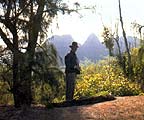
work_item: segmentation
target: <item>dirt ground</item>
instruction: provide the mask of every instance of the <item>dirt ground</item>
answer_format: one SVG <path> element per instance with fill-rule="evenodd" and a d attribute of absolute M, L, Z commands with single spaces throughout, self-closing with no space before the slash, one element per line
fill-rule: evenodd
<path fill-rule="evenodd" d="M 22 109 L 24 110 L 14 108 L 13 106 L 0 106 L 0 120 L 144 120 L 144 96 L 128 96 L 126 97 L 117 97 L 116 100 L 109 101 L 105 102 L 92 104 L 88 105 L 77 106 L 67 107 L 62 107 L 50 109 L 48 109 L 42 106 L 33 107 L 29 109 Z"/>

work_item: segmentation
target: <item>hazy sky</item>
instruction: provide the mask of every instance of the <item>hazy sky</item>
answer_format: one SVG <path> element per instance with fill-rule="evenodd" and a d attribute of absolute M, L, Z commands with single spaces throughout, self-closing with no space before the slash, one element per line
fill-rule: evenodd
<path fill-rule="evenodd" d="M 80 15 L 76 14 L 68 15 L 59 15 L 58 20 L 59 29 L 56 28 L 56 22 L 54 22 L 52 31 L 53 31 L 52 35 L 56 35 L 54 34 L 60 35 L 67 34 L 71 34 L 74 40 L 79 42 L 82 43 L 86 40 L 89 34 L 94 33 L 99 37 L 101 36 L 103 24 L 109 27 L 114 28 L 114 26 L 116 22 L 119 17 L 118 2 L 118 0 L 67 0 L 69 4 L 77 1 L 82 5 L 86 5 L 88 6 L 92 5 L 96 5 L 96 9 L 94 13 L 90 10 L 84 10 L 80 11 L 80 12 L 83 17 L 81 18 L 80 19 Z M 131 28 L 130 27 L 130 23 L 136 21 L 141 24 L 143 25 L 144 17 L 143 10 L 144 12 L 144 0 L 121 0 L 122 15 L 123 17 L 125 28 L 127 32 L 128 35 L 133 32 L 130 32 Z"/>
<path fill-rule="evenodd" d="M 49 32 L 48 36 L 50 37 L 53 35 L 60 35 L 71 34 L 74 40 L 80 43 L 84 43 L 84 42 L 91 33 L 93 33 L 102 40 L 100 37 L 103 29 L 103 24 L 108 27 L 114 28 L 115 23 L 116 23 L 119 18 L 118 1 L 119 0 L 64 0 L 62 1 L 67 1 L 68 4 L 71 5 L 76 2 L 78 1 L 79 2 L 81 6 L 95 6 L 96 4 L 96 8 L 95 11 L 87 10 L 83 10 L 79 11 L 81 15 L 74 13 L 70 15 L 65 15 L 59 14 L 57 20 L 54 20 L 50 30 L 53 33 Z M 140 25 L 144 25 L 144 0 L 121 0 L 122 16 L 123 16 L 124 24 L 127 35 L 131 35 L 129 34 L 133 32 L 132 31 L 130 27 L 131 22 L 137 21 L 136 22 L 142 24 Z M 59 28 L 56 27 L 57 25 L 58 22 Z M 121 35 L 121 31 L 119 29 L 120 33 Z"/>

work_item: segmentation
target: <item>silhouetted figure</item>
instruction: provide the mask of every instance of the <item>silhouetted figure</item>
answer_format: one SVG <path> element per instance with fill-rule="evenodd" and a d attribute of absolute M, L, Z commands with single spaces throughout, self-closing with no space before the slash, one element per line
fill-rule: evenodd
<path fill-rule="evenodd" d="M 80 68 L 78 59 L 75 52 L 76 52 L 76 51 L 78 47 L 78 46 L 77 42 L 72 42 L 72 45 L 68 46 L 72 49 L 71 50 L 65 57 L 65 63 L 66 67 L 65 71 L 66 75 L 66 100 L 69 101 L 73 99 L 75 86 L 76 75 L 79 74 L 80 74 Z"/>

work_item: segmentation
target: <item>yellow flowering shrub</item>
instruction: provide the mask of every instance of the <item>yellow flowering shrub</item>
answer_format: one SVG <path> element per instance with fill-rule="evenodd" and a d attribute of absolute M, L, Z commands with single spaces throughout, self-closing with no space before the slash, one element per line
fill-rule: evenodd
<path fill-rule="evenodd" d="M 136 95 L 140 94 L 141 92 L 140 88 L 136 83 L 130 82 L 127 78 L 123 73 L 123 72 L 119 66 L 116 59 L 112 58 L 107 59 L 109 60 L 104 60 L 96 64 L 89 65 L 84 67 L 82 67 L 82 73 L 77 81 L 75 93 L 75 98 L 88 97 L 99 95 L 100 93 L 103 94 L 111 94 L 117 96 Z"/>

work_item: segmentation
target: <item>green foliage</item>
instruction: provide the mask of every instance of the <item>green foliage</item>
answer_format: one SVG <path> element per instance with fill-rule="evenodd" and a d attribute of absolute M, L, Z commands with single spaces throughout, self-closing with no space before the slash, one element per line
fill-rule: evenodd
<path fill-rule="evenodd" d="M 9 104 L 13 104 L 14 103 L 13 98 L 12 91 L 11 93 L 12 87 L 12 81 L 11 80 L 12 76 L 12 72 L 9 67 L 6 67 L 6 65 L 1 63 L 0 64 L 0 104 L 5 104 L 5 105 Z"/>
<path fill-rule="evenodd" d="M 139 48 L 135 48 L 131 50 L 131 56 L 133 68 L 133 72 L 134 72 L 132 77 L 132 81 L 134 81 L 138 83 L 139 84 L 140 84 L 142 90 L 144 93 L 144 73 L 143 75 L 144 71 L 144 58 L 143 53 L 141 54 L 142 51 L 140 51 L 144 48 L 141 47 Z"/>
<path fill-rule="evenodd" d="M 77 82 L 77 84 L 75 94 L 75 98 L 87 97 L 94 96 L 101 94 L 111 94 L 117 96 L 135 95 L 137 95 L 141 93 L 140 87 L 135 83 L 130 81 L 124 76 L 123 72 L 119 66 L 117 60 L 114 58 L 108 58 L 108 59 L 100 61 L 100 62 L 94 65 L 90 65 L 86 67 L 82 68 L 83 73 Z"/>
<path fill-rule="evenodd" d="M 63 72 L 59 69 L 58 62 L 58 57 L 57 52 L 53 45 L 52 45 L 48 43 L 44 43 L 40 49 L 40 47 L 38 48 L 37 49 L 35 60 L 36 64 L 33 70 L 34 71 L 33 76 L 33 92 L 34 102 L 37 103 L 41 103 L 46 105 L 48 101 L 49 102 L 57 101 L 60 99 L 61 101 L 63 94 L 64 96 L 64 82 L 63 78 L 64 76 Z"/>
<path fill-rule="evenodd" d="M 11 98 L 13 98 L 12 94 L 8 91 L 9 87 L 10 86 L 6 83 L 8 82 L 4 82 L 0 81 L 0 104 L 8 105 L 9 104 L 13 104 L 13 99 Z"/>
<path fill-rule="evenodd" d="M 56 51 L 53 46 L 45 46 L 45 44 L 40 48 L 44 48 L 42 49 L 37 49 L 37 53 L 35 55 L 35 60 L 33 64 L 32 83 L 32 89 L 33 103 L 38 104 L 45 104 L 46 102 L 59 101 L 63 99 L 62 96 L 64 96 L 64 82 L 63 77 L 64 77 L 63 73 L 59 68 L 57 60 L 57 55 Z M 13 76 L 11 68 L 12 70 L 12 68 L 10 64 L 10 61 L 12 61 L 12 57 L 11 57 L 7 55 L 2 57 L 1 56 L 1 61 L 5 60 L 5 62 L 1 62 L 0 67 L 0 104 L 13 104 L 13 98 L 12 94 L 13 90 L 13 82 L 12 80 Z"/>
<path fill-rule="evenodd" d="M 144 85 L 143 81 L 144 83 L 144 74 L 143 76 L 144 68 L 144 56 L 142 55 L 141 54 L 141 47 L 139 48 L 135 48 L 131 49 L 130 53 L 131 51 L 131 60 L 132 70 L 133 72 L 130 77 L 131 79 L 130 80 L 140 84 L 140 85 Z M 125 74 L 129 73 L 128 72 L 128 58 L 126 54 L 123 54 L 123 55 L 125 59 L 125 67 L 126 69 Z"/>
<path fill-rule="evenodd" d="M 109 53 L 110 54 L 108 55 L 113 56 L 113 51 L 114 43 L 114 39 L 112 34 L 109 28 L 104 26 L 102 35 L 104 42 L 103 42 L 105 45 L 107 49 L 108 47 Z"/>
<path fill-rule="evenodd" d="M 37 104 L 43 104 L 47 105 L 47 103 L 55 102 L 59 102 L 64 100 L 63 95 L 64 97 L 65 92 L 63 91 L 65 91 L 64 89 L 65 87 L 64 82 L 61 78 L 59 81 L 59 85 L 57 86 L 51 86 L 51 85 L 47 83 L 42 81 L 38 84 L 37 82 L 36 84 L 34 80 L 33 85 L 33 93 L 34 103 Z"/>
<path fill-rule="evenodd" d="M 115 96 L 122 96 L 139 95 L 143 95 L 139 81 L 143 81 L 143 62 L 139 60 L 138 55 L 139 49 L 132 49 L 131 52 L 132 62 L 134 74 L 131 80 L 126 77 L 123 71 L 119 65 L 119 63 L 117 59 L 113 57 L 109 57 L 96 63 L 92 63 L 91 61 L 86 60 L 86 62 L 81 65 L 82 70 L 81 74 L 77 76 L 77 82 L 75 92 L 75 99 L 83 98 L 87 97 L 111 94 Z M 33 96 L 33 100 L 35 104 L 43 104 L 51 108 L 52 107 L 50 103 L 53 102 L 61 102 L 65 100 L 65 87 L 64 76 L 60 73 L 62 72 L 55 68 L 57 67 L 52 67 L 53 63 L 47 63 L 48 58 L 43 56 L 42 54 L 39 55 L 42 55 L 38 61 L 39 61 L 40 66 L 36 66 L 33 75 L 32 90 Z M 0 104 L 9 104 L 13 103 L 12 96 L 12 95 L 8 90 L 10 89 L 10 85 L 9 83 L 5 81 L 1 81 L 0 84 L 0 94 L 2 94 L 2 97 L 0 97 Z M 8 74 L 4 76 L 10 76 L 6 79 L 11 78 L 10 73 L 6 73 Z M 7 70 L 6 68 L 5 71 Z M 38 72 L 35 71 L 37 70 Z"/>

